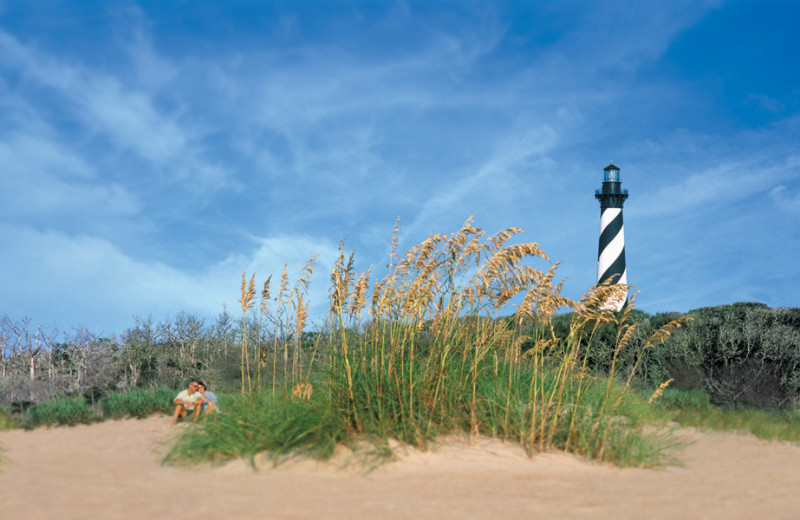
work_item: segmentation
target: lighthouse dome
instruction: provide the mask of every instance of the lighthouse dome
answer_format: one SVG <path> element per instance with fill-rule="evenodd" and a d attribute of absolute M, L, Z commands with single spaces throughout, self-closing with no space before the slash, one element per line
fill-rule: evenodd
<path fill-rule="evenodd" d="M 620 169 L 612 163 L 614 162 L 612 161 L 608 166 L 604 168 L 604 182 L 620 182 L 619 177 L 619 173 Z"/>

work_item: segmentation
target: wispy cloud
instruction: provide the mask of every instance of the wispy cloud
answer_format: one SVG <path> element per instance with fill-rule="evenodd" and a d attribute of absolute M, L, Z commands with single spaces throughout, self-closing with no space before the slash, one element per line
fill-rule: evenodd
<path fill-rule="evenodd" d="M 643 200 L 638 205 L 637 214 L 648 217 L 684 212 L 695 209 L 709 210 L 729 205 L 765 192 L 774 192 L 775 188 L 781 183 L 796 179 L 800 161 L 800 155 L 791 155 L 771 165 L 767 165 L 766 160 L 771 158 L 758 156 L 746 161 L 726 162 L 693 174 L 678 177 L 651 194 L 645 194 Z"/>
<path fill-rule="evenodd" d="M 225 188 L 228 178 L 226 169 L 206 158 L 199 145 L 206 133 L 182 121 L 179 107 L 165 110 L 165 105 L 158 102 L 158 91 L 130 88 L 127 83 L 128 76 L 121 77 L 104 71 L 90 68 L 23 43 L 9 33 L 0 31 L 0 50 L 6 58 L 0 63 L 17 71 L 36 85 L 51 90 L 51 95 L 62 101 L 61 107 L 54 112 L 45 114 L 42 118 L 68 117 L 79 124 L 82 140 L 93 139 L 108 140 L 108 144 L 120 152 L 130 151 L 157 169 L 155 179 L 164 178 L 157 174 L 169 169 L 172 180 L 185 184 L 188 192 L 200 194 Z M 164 61 L 155 59 L 151 48 L 143 45 L 144 57 L 136 63 L 141 67 L 141 61 L 156 63 L 165 68 Z"/>
<path fill-rule="evenodd" d="M 278 283 L 284 265 L 288 265 L 290 284 L 296 279 L 300 267 L 314 256 L 318 256 L 317 271 L 312 280 L 310 298 L 315 305 L 313 316 L 324 315 L 329 271 L 338 254 L 338 247 L 325 240 L 306 236 L 281 236 L 262 238 L 245 253 L 234 255 L 196 271 L 180 269 L 159 262 L 138 260 L 124 253 L 107 240 L 85 235 L 74 236 L 54 231 L 42 232 L 0 224 L 0 231 L 9 243 L 0 253 L 0 262 L 5 267 L 0 274 L 0 283 L 8 295 L 5 301 L 16 315 L 39 317 L 53 314 L 47 310 L 54 303 L 62 307 L 56 327 L 64 330 L 73 325 L 84 324 L 84 320 L 101 321 L 111 329 L 104 332 L 120 332 L 132 323 L 133 316 L 153 315 L 157 320 L 182 310 L 210 320 L 227 306 L 235 305 L 238 298 L 241 275 L 256 275 L 259 285 L 272 273 L 273 285 Z M 16 274 L 25 271 L 32 276 L 20 277 Z"/>
<path fill-rule="evenodd" d="M 738 104 L 770 116 L 768 125 L 715 101 L 715 79 L 683 74 L 689 55 L 674 50 L 707 45 L 697 28 L 729 8 L 724 1 L 668 3 L 490 3 L 440 6 L 426 2 L 331 4 L 325 12 L 301 4 L 191 4 L 191 23 L 177 22 L 170 4 L 92 6 L 69 14 L 75 30 L 62 26 L 56 38 L 42 20 L 26 20 L 13 2 L 0 34 L 0 165 L 0 225 L 11 246 L 1 253 L 4 305 L 41 317 L 64 313 L 52 300 L 71 301 L 69 316 L 59 319 L 81 323 L 86 315 L 119 328 L 133 314 L 187 311 L 208 314 L 235 304 L 241 272 L 279 275 L 284 263 L 295 269 L 318 252 L 321 277 L 311 301 L 324 307 L 327 275 L 342 237 L 362 267 L 382 267 L 397 216 L 404 247 L 433 233 L 454 231 L 469 215 L 490 232 L 513 225 L 530 230 L 523 240 L 539 241 L 571 280 L 570 296 L 577 296 L 594 281 L 599 211 L 593 195 L 608 159 L 615 159 L 632 194 L 625 208 L 629 279 L 644 292 L 641 302 L 661 302 L 674 311 L 739 292 L 761 293 L 734 261 L 744 255 L 775 280 L 786 280 L 792 268 L 782 248 L 799 247 L 790 226 L 798 213 L 797 107 L 783 90 L 741 85 Z M 744 247 L 741 236 L 757 226 L 770 228 Z M 86 37 L 89 22 L 100 26 L 96 42 Z"/>
<path fill-rule="evenodd" d="M 5 173 L 0 181 L 0 214 L 5 219 L 40 221 L 44 219 L 61 219 L 72 216 L 89 219 L 99 217 L 129 217 L 140 213 L 140 202 L 125 187 L 117 183 L 97 183 L 97 171 L 62 143 L 39 139 L 30 135 L 12 135 L 0 142 L 0 162 L 4 165 Z"/>

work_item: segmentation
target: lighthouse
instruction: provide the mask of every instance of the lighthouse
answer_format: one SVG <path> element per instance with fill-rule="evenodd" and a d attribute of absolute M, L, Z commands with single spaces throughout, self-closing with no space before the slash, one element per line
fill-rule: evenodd
<path fill-rule="evenodd" d="M 623 205 L 628 196 L 628 189 L 621 189 L 620 169 L 611 162 L 604 170 L 604 177 L 601 189 L 596 190 L 595 197 L 600 201 L 601 213 L 601 220 L 598 253 L 598 268 L 597 277 L 598 285 L 610 279 L 613 284 L 627 284 L 627 279 L 624 240 L 623 213 Z M 627 302 L 627 291 L 624 296 L 618 300 L 609 302 L 608 305 L 618 310 L 622 309 Z"/>

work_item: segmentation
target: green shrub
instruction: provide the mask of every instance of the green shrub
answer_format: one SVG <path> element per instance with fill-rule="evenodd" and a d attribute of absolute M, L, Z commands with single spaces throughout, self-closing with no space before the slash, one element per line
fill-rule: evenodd
<path fill-rule="evenodd" d="M 241 457 L 249 458 L 253 464 L 257 453 L 266 452 L 277 462 L 290 453 L 304 453 L 322 459 L 330 458 L 336 445 L 347 441 L 348 434 L 346 425 L 341 416 L 321 399 L 287 399 L 282 396 L 254 396 L 246 399 L 232 398 L 225 402 L 225 413 L 212 416 L 204 416 L 202 420 L 184 433 L 166 457 L 166 461 L 183 463 L 203 461 L 222 461 Z"/>
<path fill-rule="evenodd" d="M 4 408 L 0 407 L 0 431 L 16 428 L 20 426 L 19 422 L 8 412 Z"/>
<path fill-rule="evenodd" d="M 586 349 L 586 366 L 595 374 L 601 377 L 609 373 L 614 363 L 616 375 L 627 378 L 635 369 L 637 380 L 647 386 L 657 386 L 669 377 L 668 362 L 656 353 L 664 351 L 652 348 L 644 349 L 645 345 L 655 332 L 668 323 L 681 317 L 680 313 L 662 313 L 651 315 L 637 309 L 630 309 L 628 323 L 635 326 L 624 349 L 617 349 L 620 340 L 617 336 L 618 328 L 615 323 L 606 323 L 596 328 L 594 332 L 582 338 L 582 348 Z M 563 342 L 568 341 L 571 324 L 575 317 L 573 311 L 553 317 L 553 334 Z M 530 342 L 523 347 L 533 347 L 534 343 Z"/>
<path fill-rule="evenodd" d="M 29 429 L 44 425 L 50 426 L 57 425 L 61 425 L 74 426 L 78 424 L 87 424 L 98 421 L 99 417 L 95 414 L 92 408 L 82 399 L 64 397 L 55 401 L 38 404 L 30 407 L 27 412 L 27 419 L 24 426 Z"/>
<path fill-rule="evenodd" d="M 128 417 L 144 418 L 156 413 L 170 414 L 174 408 L 173 401 L 176 392 L 168 389 L 158 388 L 153 390 L 136 389 L 128 392 L 112 394 L 101 399 L 100 404 L 104 419 L 112 419 Z"/>
<path fill-rule="evenodd" d="M 666 369 L 664 376 L 675 378 L 677 388 L 698 388 L 697 379 L 708 393 L 712 403 L 727 406 L 754 406 L 762 408 L 789 408 L 800 395 L 800 309 L 772 309 L 760 303 L 734 303 L 736 304 L 696 309 L 688 314 L 694 319 L 656 350 L 655 355 Z"/>
<path fill-rule="evenodd" d="M 389 271 L 371 287 L 369 271 L 356 274 L 353 255 L 346 256 L 342 246 L 331 276 L 330 303 L 325 329 L 315 336 L 306 358 L 303 330 L 307 316 L 308 278 L 313 270 L 308 262 L 292 288 L 284 269 L 275 298 L 271 298 L 270 277 L 265 281 L 260 304 L 256 307 L 255 276 L 242 275 L 241 291 L 242 317 L 240 361 L 242 408 L 226 407 L 226 415 L 204 421 L 180 437 L 171 459 L 216 460 L 266 451 L 281 454 L 290 449 L 327 455 L 336 443 L 351 439 L 375 440 L 380 454 L 392 439 L 425 449 L 432 440 L 444 433 L 496 435 L 522 444 L 530 454 L 558 448 L 594 459 L 626 465 L 663 464 L 668 443 L 648 435 L 638 419 L 644 405 L 627 392 L 649 337 L 631 339 L 648 316 L 629 307 L 621 314 L 606 307 L 609 299 L 620 297 L 620 286 L 593 287 L 578 303 L 560 295 L 562 284 L 554 282 L 557 264 L 544 271 L 525 263 L 545 256 L 535 243 L 506 245 L 506 241 L 522 230 L 513 227 L 488 237 L 468 220 L 458 233 L 433 235 L 404 254 L 396 254 L 394 237 Z M 495 313 L 517 294 L 522 298 L 515 316 L 499 319 Z M 264 346 L 255 326 L 263 321 L 274 324 L 272 339 Z M 655 343 L 681 324 L 681 320 L 669 323 L 651 339 Z M 551 322 L 554 312 L 572 307 L 571 317 Z M 266 401 L 258 395 L 266 390 L 279 395 Z M 299 399 L 313 390 L 312 400 Z"/>
<path fill-rule="evenodd" d="M 685 391 L 668 388 L 656 401 L 653 410 L 655 415 L 667 421 L 674 421 L 682 425 L 722 431 L 736 431 L 749 433 L 766 440 L 776 440 L 800 443 L 800 410 L 791 410 L 785 411 L 760 409 L 746 406 L 741 406 L 736 409 L 725 409 L 713 405 L 707 392 L 703 390 L 693 390 Z"/>
<path fill-rule="evenodd" d="M 664 324 L 679 317 L 677 313 L 664 313 L 651 316 L 637 311 L 631 314 L 631 319 L 636 325 L 626 349 L 616 353 L 616 324 L 608 323 L 598 328 L 591 337 L 586 337 L 587 367 L 598 375 L 609 373 L 612 361 L 616 362 L 615 373 L 626 377 L 637 364 L 636 383 L 644 387 L 656 387 L 670 378 L 672 390 L 705 390 L 712 404 L 730 407 L 747 406 L 788 409 L 798 402 L 800 395 L 800 309 L 772 309 L 762 303 L 733 303 L 735 304 L 695 309 L 687 314 L 693 319 L 676 331 L 662 344 L 643 349 L 649 337 Z M 568 337 L 570 313 L 554 318 L 554 331 L 563 342 Z"/>

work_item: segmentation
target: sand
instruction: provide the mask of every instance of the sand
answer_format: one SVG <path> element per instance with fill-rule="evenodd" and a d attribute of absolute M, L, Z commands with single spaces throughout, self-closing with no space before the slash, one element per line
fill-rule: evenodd
<path fill-rule="evenodd" d="M 451 443 L 426 453 L 404 450 L 395 461 L 367 473 L 355 463 L 342 468 L 340 458 L 335 464 L 296 460 L 276 468 L 266 463 L 256 473 L 243 461 L 191 468 L 164 466 L 160 461 L 171 439 L 188 426 L 171 427 L 169 418 L 155 417 L 144 420 L 111 421 L 88 426 L 0 432 L 4 461 L 0 466 L 0 519 L 154 519 L 187 517 L 202 519 L 250 518 L 305 519 L 372 518 L 376 519 L 417 518 L 540 518 L 706 518 L 711 519 L 800 518 L 800 446 L 762 441 L 747 435 L 680 430 L 679 435 L 690 442 L 679 457 L 683 465 L 659 470 L 625 469 L 596 464 L 561 453 L 541 454 L 531 459 L 511 443 L 482 439 L 470 445 Z"/>

